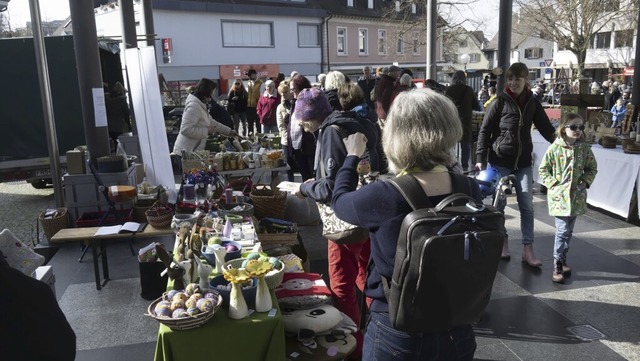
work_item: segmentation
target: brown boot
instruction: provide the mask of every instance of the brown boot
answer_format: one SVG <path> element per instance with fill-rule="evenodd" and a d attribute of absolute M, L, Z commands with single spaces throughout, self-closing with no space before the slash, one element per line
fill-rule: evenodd
<path fill-rule="evenodd" d="M 563 269 L 563 265 L 561 260 L 555 260 L 554 262 L 554 266 L 552 276 L 552 281 L 556 283 L 564 283 Z"/>
<path fill-rule="evenodd" d="M 562 273 L 564 277 L 570 277 L 571 275 L 571 269 L 568 265 L 566 261 L 566 259 L 562 259 L 561 264 L 562 262 Z"/>
<path fill-rule="evenodd" d="M 502 250 L 501 255 L 501 259 L 505 260 L 509 260 L 510 258 L 509 248 L 508 241 L 508 236 L 505 236 L 504 238 Z"/>
<path fill-rule="evenodd" d="M 532 244 L 525 244 L 523 248 L 522 261 L 527 263 L 529 266 L 534 267 L 539 267 L 543 264 L 535 257 L 533 249 Z"/>

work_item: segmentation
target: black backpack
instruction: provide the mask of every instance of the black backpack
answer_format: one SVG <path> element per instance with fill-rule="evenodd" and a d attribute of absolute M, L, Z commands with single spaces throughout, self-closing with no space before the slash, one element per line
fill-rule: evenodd
<path fill-rule="evenodd" d="M 390 319 L 394 328 L 407 332 L 428 332 L 448 330 L 455 326 L 469 324 L 479 321 L 489 301 L 504 241 L 504 215 L 495 208 L 477 201 L 471 197 L 473 186 L 478 187 L 474 180 L 462 175 L 451 173 L 454 191 L 434 208 L 417 179 L 411 175 L 399 177 L 390 181 L 401 193 L 414 210 L 403 219 L 397 245 L 392 280 L 381 277 L 388 303 Z"/>

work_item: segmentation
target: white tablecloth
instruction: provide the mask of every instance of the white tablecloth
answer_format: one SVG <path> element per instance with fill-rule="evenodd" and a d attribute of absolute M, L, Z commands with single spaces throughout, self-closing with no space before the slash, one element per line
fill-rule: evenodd
<path fill-rule="evenodd" d="M 614 149 L 604 148 L 597 144 L 593 144 L 592 149 L 598 164 L 598 172 L 595 179 L 588 192 L 587 204 L 600 208 L 628 219 L 630 210 L 630 203 L 635 185 L 638 196 L 638 202 L 640 208 L 640 154 L 625 154 L 620 145 Z M 534 165 L 533 170 L 533 178 L 537 183 L 539 179 L 538 169 L 542 158 L 549 144 L 537 131 L 532 132 Z"/>

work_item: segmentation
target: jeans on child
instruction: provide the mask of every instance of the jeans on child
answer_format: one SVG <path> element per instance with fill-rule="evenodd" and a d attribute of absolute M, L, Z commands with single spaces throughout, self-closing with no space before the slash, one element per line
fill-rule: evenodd
<path fill-rule="evenodd" d="M 368 321 L 364 341 L 362 360 L 391 361 L 391 360 L 414 361 L 434 360 L 449 361 L 457 360 L 472 361 L 477 346 L 473 329 L 470 325 L 457 326 L 448 331 L 410 334 L 394 329 L 389 318 L 389 313 L 371 312 Z"/>
<path fill-rule="evenodd" d="M 575 222 L 577 218 L 576 216 L 556 216 L 555 219 L 556 230 L 554 244 L 554 249 L 553 256 L 556 261 L 562 260 L 566 260 L 566 254 L 568 253 L 570 240 L 571 240 Z"/>
<path fill-rule="evenodd" d="M 487 167 L 495 167 L 500 173 L 503 176 L 511 174 L 515 175 L 516 179 L 514 186 L 516 193 L 516 197 L 520 212 L 520 220 L 522 236 L 522 243 L 525 245 L 533 243 L 534 237 L 534 214 L 533 203 L 532 184 L 533 180 L 532 175 L 532 168 L 528 167 L 515 170 L 503 167 L 491 165 Z M 498 208 L 499 211 L 504 212 L 504 206 Z"/>

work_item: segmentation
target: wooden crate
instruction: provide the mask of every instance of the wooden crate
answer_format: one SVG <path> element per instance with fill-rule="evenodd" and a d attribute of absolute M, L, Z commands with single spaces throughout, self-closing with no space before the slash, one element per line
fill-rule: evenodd
<path fill-rule="evenodd" d="M 65 206 L 68 211 L 72 226 L 76 227 L 76 221 L 84 212 L 96 212 L 108 210 L 109 206 L 103 194 L 99 190 L 98 184 L 92 174 L 65 174 L 63 178 L 63 182 L 65 201 Z M 136 167 L 132 166 L 126 172 L 104 173 L 99 173 L 99 177 L 105 186 L 120 185 L 124 185 L 137 186 L 137 176 Z M 133 201 L 116 203 L 116 210 L 129 209 L 133 207 Z"/>

